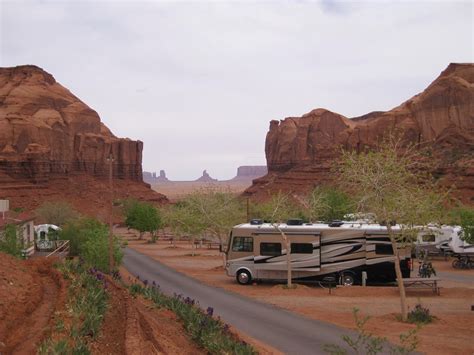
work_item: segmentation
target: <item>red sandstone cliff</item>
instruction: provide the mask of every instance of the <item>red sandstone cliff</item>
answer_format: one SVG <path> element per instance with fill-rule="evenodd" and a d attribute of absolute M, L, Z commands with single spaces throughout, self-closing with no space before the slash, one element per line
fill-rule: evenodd
<path fill-rule="evenodd" d="M 35 207 L 39 195 L 47 199 L 58 198 L 67 199 L 74 195 L 75 203 L 80 205 L 81 195 L 78 191 L 68 191 L 67 186 L 59 187 L 66 179 L 71 179 L 69 187 L 81 180 L 85 183 L 75 187 L 84 195 L 86 191 L 97 197 L 104 193 L 103 179 L 107 177 L 109 167 L 107 158 L 111 152 L 114 158 L 113 175 L 117 185 L 122 185 L 126 189 L 117 192 L 118 195 L 138 196 L 149 199 L 157 201 L 166 200 L 164 196 L 156 194 L 142 180 L 142 142 L 115 137 L 100 120 L 98 114 L 56 81 L 50 74 L 35 66 L 29 65 L 10 68 L 0 68 L 0 197 L 9 197 L 14 205 L 20 203 L 26 208 Z M 94 198 L 90 203 L 94 205 Z"/>
<path fill-rule="evenodd" d="M 276 190 L 303 191 L 322 183 L 330 183 L 335 178 L 330 172 L 341 148 L 361 150 L 377 146 L 387 133 L 394 130 L 401 132 L 405 140 L 418 144 L 431 155 L 436 167 L 434 172 L 440 177 L 445 185 L 456 185 L 457 195 L 465 201 L 473 202 L 474 188 L 474 64 L 450 64 L 428 88 L 399 106 L 387 112 L 373 112 L 352 120 L 324 109 L 316 109 L 301 117 L 292 117 L 279 121 L 271 121 L 265 148 L 269 172 L 266 176 L 254 181 L 254 185 L 245 192 L 249 195 L 263 195 Z"/>

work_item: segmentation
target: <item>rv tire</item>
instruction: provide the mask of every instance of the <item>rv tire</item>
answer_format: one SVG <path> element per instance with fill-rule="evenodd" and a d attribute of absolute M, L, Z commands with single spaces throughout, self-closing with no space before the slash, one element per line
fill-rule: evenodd
<path fill-rule="evenodd" d="M 351 286 L 355 284 L 355 275 L 353 272 L 347 271 L 345 271 L 340 273 L 339 283 L 343 286 Z"/>
<path fill-rule="evenodd" d="M 237 273 L 236 278 L 237 282 L 242 285 L 249 285 L 252 281 L 252 277 L 249 271 L 247 270 L 239 270 Z"/>

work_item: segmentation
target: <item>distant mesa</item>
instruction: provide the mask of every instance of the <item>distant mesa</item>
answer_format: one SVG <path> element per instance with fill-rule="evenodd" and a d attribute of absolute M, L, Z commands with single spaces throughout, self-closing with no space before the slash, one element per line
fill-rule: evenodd
<path fill-rule="evenodd" d="M 153 173 L 144 171 L 143 174 L 143 178 L 144 182 L 151 184 L 160 183 L 166 183 L 171 181 L 166 177 L 166 173 L 165 170 L 160 170 L 158 177 L 154 171 Z"/>
<path fill-rule="evenodd" d="M 246 183 L 248 182 L 250 184 L 255 179 L 265 176 L 267 173 L 267 166 L 241 166 L 237 168 L 237 173 L 235 177 L 229 180 L 220 180 L 212 178 L 206 170 L 204 170 L 201 176 L 192 182 L 211 182 Z M 159 176 L 155 172 L 151 172 L 143 171 L 143 181 L 149 184 L 171 183 L 174 182 L 187 182 L 185 181 L 172 181 L 167 178 L 165 170 L 160 170 Z"/>
<path fill-rule="evenodd" d="M 237 175 L 230 181 L 251 181 L 255 179 L 259 178 L 267 174 L 268 171 L 266 166 L 240 166 L 237 170 Z"/>
<path fill-rule="evenodd" d="M 207 170 L 203 170 L 202 176 L 195 180 L 197 182 L 217 182 L 218 180 L 211 177 L 207 172 Z"/>

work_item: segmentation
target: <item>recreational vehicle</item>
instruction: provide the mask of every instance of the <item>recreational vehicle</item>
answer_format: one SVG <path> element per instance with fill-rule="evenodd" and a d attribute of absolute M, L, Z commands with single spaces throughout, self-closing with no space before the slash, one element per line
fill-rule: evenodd
<path fill-rule="evenodd" d="M 470 244 L 465 241 L 464 242 L 461 238 L 462 234 L 462 230 L 459 226 L 455 227 L 456 233 L 453 233 L 452 239 L 451 239 L 449 243 L 449 247 L 455 255 L 467 256 L 474 257 L 474 244 Z"/>
<path fill-rule="evenodd" d="M 461 269 L 474 269 L 474 244 L 470 244 L 462 239 L 463 232 L 461 227 L 455 227 L 458 233 L 454 233 L 448 245 L 450 250 L 457 259 L 453 260 L 452 265 L 454 268 Z"/>
<path fill-rule="evenodd" d="M 387 232 L 387 227 L 376 224 L 368 224 L 348 222 L 339 222 L 328 224 L 305 224 L 299 223 L 281 224 L 277 227 L 286 234 L 291 244 L 290 256 L 293 279 L 323 279 L 328 276 L 335 277 L 341 284 L 350 285 L 361 280 L 362 271 L 367 272 L 369 281 L 396 281 L 393 250 Z M 239 284 L 249 284 L 253 280 L 276 279 L 287 279 L 287 252 L 285 244 L 280 233 L 274 225 L 255 221 L 235 226 L 230 235 L 226 255 L 226 271 L 228 276 L 235 277 Z M 401 267 L 404 279 L 410 276 L 411 256 L 410 247 L 399 246 L 399 251 Z M 399 226 L 392 226 L 395 233 L 400 231 Z"/>
<path fill-rule="evenodd" d="M 453 236 L 457 236 L 460 230 L 460 227 L 454 226 L 448 226 L 444 225 L 440 227 L 434 226 L 429 225 L 423 229 L 418 233 L 417 238 L 415 244 L 415 253 L 418 258 L 422 253 L 435 254 L 444 254 L 451 251 L 447 247 L 448 243 L 453 239 Z"/>
<path fill-rule="evenodd" d="M 56 225 L 50 224 L 42 224 L 34 227 L 35 232 L 36 236 L 36 246 L 38 250 L 47 250 L 52 249 L 54 245 L 53 240 L 57 239 L 57 233 L 62 229 Z"/>

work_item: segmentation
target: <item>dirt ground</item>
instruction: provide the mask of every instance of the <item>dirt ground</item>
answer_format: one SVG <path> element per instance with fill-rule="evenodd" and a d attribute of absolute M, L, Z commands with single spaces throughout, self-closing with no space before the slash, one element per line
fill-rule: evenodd
<path fill-rule="evenodd" d="M 62 276 L 52 265 L 58 260 L 41 258 L 25 261 L 0 253 L 0 354 L 35 354 L 40 344 L 50 336 L 56 324 L 59 319 L 68 324 L 71 316 L 66 308 L 67 296 L 67 285 Z M 109 304 L 98 339 L 91 343 L 90 347 L 93 354 L 203 354 L 207 353 L 189 338 L 181 323 L 172 312 L 162 309 L 158 309 L 140 297 L 133 298 L 124 287 L 109 278 L 108 283 Z"/>
<path fill-rule="evenodd" d="M 281 284 L 267 283 L 255 284 L 251 286 L 239 286 L 234 279 L 226 276 L 223 266 L 223 260 L 218 251 L 205 248 L 195 249 L 196 256 L 192 256 L 192 249 L 189 242 L 177 242 L 174 248 L 169 241 L 160 241 L 156 244 L 150 244 L 145 241 L 138 241 L 134 234 L 124 229 L 117 229 L 118 233 L 128 240 L 129 247 L 152 257 L 177 270 L 208 284 L 279 306 L 315 319 L 326 321 L 348 328 L 355 328 L 352 312 L 355 307 L 360 309 L 360 313 L 371 317 L 367 324 L 367 329 L 374 334 L 385 337 L 392 342 L 399 342 L 399 335 L 414 328 L 414 325 L 403 323 L 396 318 L 401 309 L 397 287 L 365 287 L 356 286 L 333 289 L 331 296 L 327 289 L 308 285 L 300 285 L 295 289 L 284 289 Z M 407 291 L 408 304 L 411 309 L 418 303 L 428 308 L 437 319 L 432 323 L 421 328 L 418 335 L 420 341 L 418 350 L 428 354 L 474 354 L 473 335 L 474 313 L 470 310 L 474 302 L 474 284 L 467 282 L 441 281 L 441 296 L 436 295 L 429 290 Z M 457 275 L 474 275 L 473 270 L 456 270 L 451 267 L 451 261 L 438 260 L 434 262 L 434 267 L 439 271 L 448 272 Z"/>
<path fill-rule="evenodd" d="M 35 353 L 38 346 L 48 334 L 48 330 L 53 324 L 55 312 L 60 310 L 64 307 L 66 296 L 66 286 L 60 274 L 52 266 L 55 260 L 49 259 L 39 259 L 23 261 L 14 258 L 6 254 L 0 253 L 0 354 L 31 354 Z"/>
<path fill-rule="evenodd" d="M 172 182 L 160 183 L 151 185 L 153 190 L 166 196 L 171 202 L 176 201 L 190 194 L 191 193 L 200 189 L 211 188 L 216 188 L 225 191 L 229 191 L 237 194 L 242 192 L 253 183 L 250 181 L 227 181 L 207 182 L 185 181 L 174 181 Z"/>
<path fill-rule="evenodd" d="M 206 354 L 204 350 L 198 347 L 187 335 L 182 325 L 173 313 L 167 310 L 156 308 L 149 302 L 140 297 L 134 298 L 121 286 L 109 278 L 108 282 L 109 304 L 99 338 L 91 346 L 93 354 L 127 354 L 132 355 L 147 354 Z"/>

